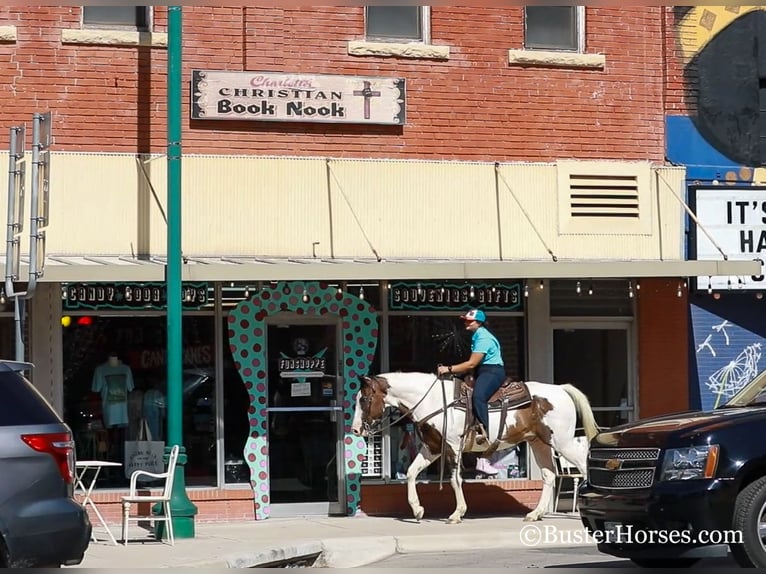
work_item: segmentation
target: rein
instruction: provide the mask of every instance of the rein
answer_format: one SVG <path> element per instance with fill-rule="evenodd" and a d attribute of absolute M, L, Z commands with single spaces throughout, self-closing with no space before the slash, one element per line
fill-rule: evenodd
<path fill-rule="evenodd" d="M 432 384 L 417 403 L 412 408 L 405 408 L 403 414 L 399 417 L 386 425 L 382 425 L 376 430 L 371 429 L 367 431 L 369 436 L 371 437 L 388 429 L 406 417 L 418 407 L 425 399 L 435 385 L 440 379 L 436 376 Z M 438 413 L 442 411 L 439 410 L 432 413 L 425 418 L 424 421 Z M 419 421 L 419 423 L 423 421 Z"/>
<path fill-rule="evenodd" d="M 428 420 L 443 412 L 445 413 L 443 421 L 442 430 L 441 451 L 439 489 L 443 490 L 443 481 L 445 468 L 446 452 L 447 417 L 446 415 L 448 408 L 458 403 L 460 399 L 456 399 L 447 405 L 446 390 L 442 383 L 442 397 L 443 407 L 429 414 L 416 423 L 419 427 Z M 412 408 L 404 407 L 400 407 L 403 415 L 374 431 L 368 430 L 368 436 L 372 436 L 390 428 L 413 412 L 424 400 L 438 381 L 444 381 L 437 375 L 431 385 L 418 402 Z"/>

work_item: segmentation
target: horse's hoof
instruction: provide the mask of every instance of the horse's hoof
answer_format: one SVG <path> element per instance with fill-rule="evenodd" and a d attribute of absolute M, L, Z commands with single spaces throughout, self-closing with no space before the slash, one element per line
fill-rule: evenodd
<path fill-rule="evenodd" d="M 415 518 L 417 522 L 420 522 L 424 515 L 424 510 L 421 506 L 414 514 L 414 518 Z"/>
<path fill-rule="evenodd" d="M 523 520 L 524 522 L 528 522 L 539 521 L 543 519 L 541 518 L 543 517 L 532 514 L 527 514 Z"/>
<path fill-rule="evenodd" d="M 458 524 L 462 522 L 462 518 L 460 517 L 450 517 L 447 523 L 450 524 Z"/>

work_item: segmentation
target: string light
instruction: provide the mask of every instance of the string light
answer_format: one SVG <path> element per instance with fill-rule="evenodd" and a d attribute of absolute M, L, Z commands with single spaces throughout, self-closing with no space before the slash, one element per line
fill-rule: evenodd
<path fill-rule="evenodd" d="M 729 277 L 727 280 L 727 286 L 728 290 L 731 290 L 732 288 L 731 278 Z"/>
<path fill-rule="evenodd" d="M 640 282 L 638 279 L 636 282 L 636 287 L 635 287 L 637 291 L 640 290 Z"/>
<path fill-rule="evenodd" d="M 337 289 L 337 294 L 340 295 L 343 293 L 342 287 L 339 285 Z"/>
<path fill-rule="evenodd" d="M 418 282 L 417 285 L 417 293 L 419 297 L 422 296 L 423 290 L 422 286 L 420 282 Z"/>
<path fill-rule="evenodd" d="M 249 286 L 246 286 L 245 289 L 244 294 L 244 298 L 247 299 L 248 299 L 250 295 Z"/>
<path fill-rule="evenodd" d="M 528 286 L 525 282 L 523 293 L 525 298 L 529 296 L 529 291 Z"/>
<path fill-rule="evenodd" d="M 712 283 L 712 276 L 709 276 L 708 279 L 708 285 L 707 290 L 708 294 L 712 294 L 713 290 Z"/>
<path fill-rule="evenodd" d="M 362 300 L 366 299 L 365 298 L 364 290 L 363 286 L 360 286 L 359 293 L 359 298 Z"/>
<path fill-rule="evenodd" d="M 738 277 L 737 279 L 738 281 L 738 285 L 739 289 L 742 289 L 744 286 L 744 281 L 740 278 L 742 277 Z"/>
<path fill-rule="evenodd" d="M 307 292 L 305 290 L 303 293 L 302 300 L 304 303 L 308 303 L 309 301 L 309 296 Z"/>
<path fill-rule="evenodd" d="M 544 289 L 544 280 L 541 279 L 539 283 L 539 289 Z"/>
<path fill-rule="evenodd" d="M 591 282 L 589 285 L 588 291 L 588 295 L 592 295 L 593 293 L 593 286 Z"/>
<path fill-rule="evenodd" d="M 581 282 L 579 281 L 577 281 L 576 286 L 576 292 L 578 295 L 581 294 Z"/>
<path fill-rule="evenodd" d="M 470 299 L 475 299 L 475 291 L 473 285 L 470 286 L 469 295 Z"/>
<path fill-rule="evenodd" d="M 678 282 L 677 293 L 677 297 L 680 298 L 684 295 L 683 294 L 682 285 L 680 281 Z"/>
<path fill-rule="evenodd" d="M 631 300 L 634 296 L 634 293 L 632 281 L 629 281 L 628 284 L 628 295 Z"/>
<path fill-rule="evenodd" d="M 5 290 L 1 288 L 0 293 L 0 305 L 4 305 L 7 303 L 7 299 Z"/>

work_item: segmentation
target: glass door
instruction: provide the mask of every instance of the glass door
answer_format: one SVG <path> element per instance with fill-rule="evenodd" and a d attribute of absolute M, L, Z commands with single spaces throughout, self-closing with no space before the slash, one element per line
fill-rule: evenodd
<path fill-rule="evenodd" d="M 614 323 L 556 322 L 553 329 L 554 381 L 559 384 L 571 383 L 585 393 L 593 408 L 597 422 L 600 426 L 609 427 L 633 420 L 635 408 L 633 377 L 633 348 L 629 323 Z"/>
<path fill-rule="evenodd" d="M 311 323 L 297 318 L 281 324 L 276 318 L 268 322 L 267 336 L 269 375 L 268 384 L 270 492 L 272 504 L 278 505 L 282 503 L 311 505 L 319 514 L 345 514 L 345 502 L 342 466 L 342 382 L 340 378 L 339 330 L 336 323 Z M 299 512 L 308 512 L 310 507 L 304 507 Z"/>

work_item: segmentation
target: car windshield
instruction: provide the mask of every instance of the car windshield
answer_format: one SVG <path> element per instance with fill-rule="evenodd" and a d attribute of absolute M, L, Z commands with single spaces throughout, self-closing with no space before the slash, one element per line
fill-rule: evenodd
<path fill-rule="evenodd" d="M 721 408 L 741 407 L 752 405 L 766 405 L 766 370 L 759 373 L 748 383 L 741 389 L 726 403 Z"/>

